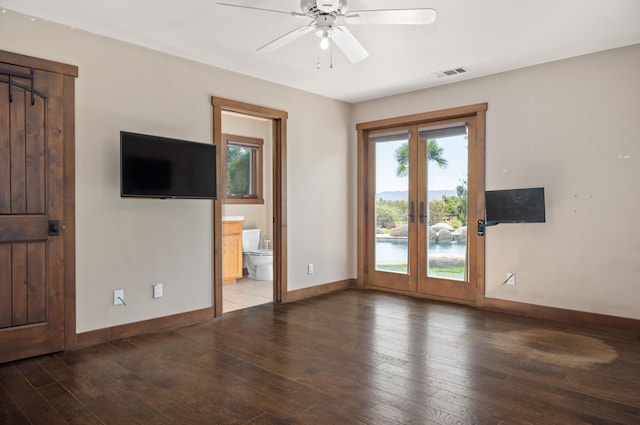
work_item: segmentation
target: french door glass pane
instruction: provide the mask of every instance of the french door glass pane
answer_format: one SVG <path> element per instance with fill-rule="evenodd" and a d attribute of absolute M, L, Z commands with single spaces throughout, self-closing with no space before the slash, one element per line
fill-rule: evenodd
<path fill-rule="evenodd" d="M 467 129 L 464 124 L 451 127 L 435 129 L 419 129 L 420 143 L 427 143 L 427 180 L 426 185 L 428 205 L 427 212 L 427 245 L 426 268 L 428 277 L 467 281 L 467 212 L 468 196 L 467 192 L 468 172 L 468 146 Z"/>
<path fill-rule="evenodd" d="M 375 158 L 375 242 L 374 246 L 375 258 L 375 270 L 408 274 L 408 218 L 409 184 L 408 172 L 409 156 L 409 132 L 402 132 L 370 138 L 370 148 L 374 148 Z"/>

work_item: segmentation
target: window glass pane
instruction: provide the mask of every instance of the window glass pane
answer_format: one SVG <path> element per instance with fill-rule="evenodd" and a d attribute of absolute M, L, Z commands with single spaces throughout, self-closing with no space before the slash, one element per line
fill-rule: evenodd
<path fill-rule="evenodd" d="M 455 127 L 432 130 L 420 130 L 419 136 L 427 145 L 427 171 L 428 224 L 427 257 L 427 276 L 454 280 L 467 281 L 467 216 L 468 146 L 467 129 L 464 124 Z"/>
<path fill-rule="evenodd" d="M 227 184 L 228 195 L 233 196 L 239 196 L 248 197 L 255 196 L 253 185 L 253 160 L 254 156 L 253 153 L 254 149 L 244 146 L 237 146 L 229 144 L 227 152 Z"/>
<path fill-rule="evenodd" d="M 404 132 L 400 134 L 384 135 L 370 138 L 371 146 L 375 151 L 375 242 L 375 270 L 382 271 L 408 274 L 408 261 L 409 257 L 408 242 L 408 198 L 409 194 L 408 161 L 408 152 L 409 132 Z"/>

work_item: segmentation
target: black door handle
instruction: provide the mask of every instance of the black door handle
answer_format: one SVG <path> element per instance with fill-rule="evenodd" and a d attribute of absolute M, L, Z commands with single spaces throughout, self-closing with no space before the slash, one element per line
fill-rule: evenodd
<path fill-rule="evenodd" d="M 425 206 L 423 201 L 421 201 L 420 204 L 420 208 L 419 213 L 420 223 L 424 223 L 425 215 Z"/>
<path fill-rule="evenodd" d="M 59 235 L 60 229 L 60 225 L 58 220 L 50 220 L 48 223 L 48 232 L 50 236 L 55 236 Z"/>
<path fill-rule="evenodd" d="M 412 223 L 414 222 L 415 208 L 415 203 L 416 202 L 412 201 L 410 203 L 410 212 L 409 216 L 410 218 L 410 222 Z"/>

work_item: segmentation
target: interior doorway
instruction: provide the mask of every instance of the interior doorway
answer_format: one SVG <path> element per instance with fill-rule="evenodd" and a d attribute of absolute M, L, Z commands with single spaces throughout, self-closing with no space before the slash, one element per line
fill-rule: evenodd
<path fill-rule="evenodd" d="M 220 147 L 222 171 L 223 231 L 223 313 L 273 302 L 273 222 L 273 160 L 273 141 L 272 120 L 233 112 L 222 111 L 222 143 Z"/>
<path fill-rule="evenodd" d="M 362 286 L 466 302 L 475 302 L 484 281 L 484 246 L 476 231 L 477 220 L 483 217 L 484 183 L 484 119 L 477 116 L 487 107 L 479 104 L 477 110 L 468 111 L 468 107 L 358 125 L 361 159 L 360 164 L 360 177 L 364 187 L 359 215 L 360 282 Z"/>
<path fill-rule="evenodd" d="M 272 296 L 273 302 L 285 302 L 287 290 L 286 256 L 286 124 L 288 116 L 287 112 L 274 109 L 216 97 L 212 97 L 214 131 L 214 143 L 219 146 L 217 159 L 218 187 L 218 198 L 214 202 L 213 220 L 214 236 L 214 254 L 213 303 L 216 317 L 222 315 L 224 311 L 223 284 L 224 257 L 225 253 L 223 235 L 223 220 L 225 216 L 225 203 L 221 190 L 221 184 L 224 179 L 221 164 L 224 155 L 220 148 L 223 144 L 223 129 L 225 117 L 235 116 L 239 115 L 245 118 L 251 117 L 260 120 L 268 120 L 270 127 L 270 139 L 271 147 L 265 154 L 268 160 L 271 171 L 269 190 L 264 192 L 272 192 L 269 201 L 264 209 L 267 214 L 264 223 L 265 229 L 269 224 L 272 234 L 266 233 L 269 246 L 273 249 Z M 261 245 L 266 246 L 264 236 Z"/>

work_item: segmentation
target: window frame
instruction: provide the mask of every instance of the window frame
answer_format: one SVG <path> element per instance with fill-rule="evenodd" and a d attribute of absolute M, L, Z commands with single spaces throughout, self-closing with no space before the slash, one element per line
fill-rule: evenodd
<path fill-rule="evenodd" d="M 264 204 L 263 189 L 263 152 L 264 140 L 262 139 L 236 135 L 226 134 L 222 134 L 221 148 L 222 182 L 222 197 L 227 204 Z M 228 149 L 229 145 L 243 147 L 247 147 L 252 149 L 252 186 L 254 190 L 253 196 L 229 195 L 228 190 Z"/>

